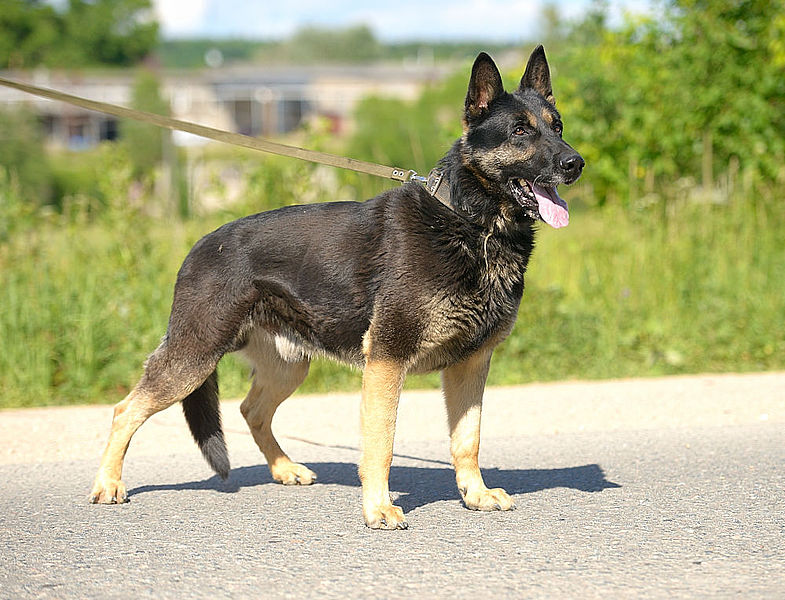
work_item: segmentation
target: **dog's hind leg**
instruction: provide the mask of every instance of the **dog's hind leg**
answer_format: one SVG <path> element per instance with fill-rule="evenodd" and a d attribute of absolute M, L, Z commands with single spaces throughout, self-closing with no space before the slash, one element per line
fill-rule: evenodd
<path fill-rule="evenodd" d="M 274 414 L 280 404 L 289 397 L 304 380 L 309 370 L 309 360 L 300 356 L 288 357 L 295 360 L 287 360 L 277 351 L 273 339 L 262 335 L 255 335 L 242 353 L 252 362 L 254 369 L 254 377 L 252 386 L 241 406 L 241 411 L 259 448 L 265 457 L 273 479 L 286 485 L 308 485 L 316 481 L 316 474 L 304 465 L 293 462 L 281 448 L 273 434 L 271 426 Z"/>
<path fill-rule="evenodd" d="M 133 435 L 149 417 L 198 391 L 211 376 L 217 364 L 217 359 L 206 361 L 199 365 L 172 357 L 164 341 L 148 360 L 143 377 L 134 389 L 120 402 L 115 406 L 110 434 L 89 498 L 91 503 L 109 504 L 124 503 L 127 499 L 127 490 L 121 479 L 124 458 Z"/>
<path fill-rule="evenodd" d="M 486 379 L 490 363 L 491 351 L 481 350 L 461 363 L 445 369 L 442 374 L 443 390 L 447 409 L 451 440 L 451 454 L 458 488 L 466 507 L 475 510 L 509 510 L 515 508 L 511 498 L 502 488 L 490 489 L 485 486 L 478 463 L 482 398 Z"/>

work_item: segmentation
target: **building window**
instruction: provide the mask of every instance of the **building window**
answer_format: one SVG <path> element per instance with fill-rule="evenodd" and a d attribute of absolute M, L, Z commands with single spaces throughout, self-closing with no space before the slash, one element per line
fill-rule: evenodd
<path fill-rule="evenodd" d="M 238 100 L 230 101 L 229 104 L 235 126 L 235 131 L 242 134 L 251 136 L 260 134 L 259 106 L 254 100 Z"/>
<path fill-rule="evenodd" d="M 99 132 L 99 141 L 115 141 L 118 137 L 118 124 L 116 120 L 112 119 L 105 119 L 100 121 Z"/>
<path fill-rule="evenodd" d="M 73 116 L 67 119 L 67 128 L 66 126 L 68 145 L 69 149 L 76 150 L 83 150 L 93 145 L 89 135 L 89 121 L 87 117 L 81 116 Z"/>
<path fill-rule="evenodd" d="M 280 109 L 281 117 L 279 123 L 279 133 L 287 133 L 294 130 L 300 126 L 306 111 L 306 102 L 302 100 L 283 100 L 280 104 Z"/>

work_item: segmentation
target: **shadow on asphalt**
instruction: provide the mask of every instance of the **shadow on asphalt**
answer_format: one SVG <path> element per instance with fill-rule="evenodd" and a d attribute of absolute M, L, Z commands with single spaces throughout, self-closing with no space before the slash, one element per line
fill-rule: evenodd
<path fill-rule="evenodd" d="M 603 469 L 597 463 L 567 468 L 526 470 L 490 468 L 482 470 L 486 485 L 491 488 L 502 487 L 512 495 L 532 493 L 554 488 L 567 488 L 587 492 L 596 492 L 621 486 L 606 479 Z M 458 494 L 452 468 L 429 467 L 392 466 L 390 473 L 390 491 L 400 493 L 395 501 L 405 512 L 439 501 L 458 499 Z M 274 484 L 266 465 L 243 467 L 232 470 L 228 480 L 223 481 L 217 476 L 198 481 L 137 487 L 129 491 L 129 496 L 158 491 L 177 490 L 214 490 L 226 493 L 234 493 L 245 487 Z M 308 463 L 318 476 L 317 485 L 329 484 L 360 487 L 356 464 L 339 462 Z"/>

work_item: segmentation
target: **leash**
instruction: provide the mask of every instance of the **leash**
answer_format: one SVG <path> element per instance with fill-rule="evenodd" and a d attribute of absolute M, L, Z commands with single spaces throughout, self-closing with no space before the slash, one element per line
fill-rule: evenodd
<path fill-rule="evenodd" d="M 443 183 L 443 173 L 435 168 L 427 178 L 419 175 L 414 171 L 367 162 L 323 152 L 310 150 L 205 126 L 148 112 L 97 101 L 0 77 L 0 85 L 16 89 L 23 92 L 123 118 L 150 124 L 167 129 L 182 131 L 228 144 L 248 148 L 259 151 L 349 170 L 402 182 L 414 182 L 424 185 L 429 194 L 452 209 L 449 199 L 449 189 Z"/>

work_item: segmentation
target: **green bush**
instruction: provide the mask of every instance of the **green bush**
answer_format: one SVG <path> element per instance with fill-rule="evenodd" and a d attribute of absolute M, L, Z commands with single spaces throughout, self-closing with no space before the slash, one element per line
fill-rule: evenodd
<path fill-rule="evenodd" d="M 131 120 L 120 120 L 120 126 L 121 144 L 129 156 L 133 169 L 133 175 L 137 178 L 149 177 L 154 169 L 164 160 L 165 153 L 171 153 L 171 134 L 168 130 L 144 123 Z M 170 113 L 168 102 L 161 97 L 160 88 L 160 83 L 156 74 L 148 69 L 139 69 L 136 74 L 132 90 L 131 106 L 135 109 L 166 116 Z"/>
<path fill-rule="evenodd" d="M 31 204 L 38 206 L 46 204 L 52 199 L 52 181 L 47 159 L 44 149 L 42 131 L 33 112 L 28 108 L 22 107 L 17 109 L 6 108 L 0 110 L 0 168 L 17 182 L 21 194 L 25 196 Z"/>

